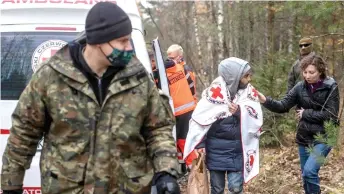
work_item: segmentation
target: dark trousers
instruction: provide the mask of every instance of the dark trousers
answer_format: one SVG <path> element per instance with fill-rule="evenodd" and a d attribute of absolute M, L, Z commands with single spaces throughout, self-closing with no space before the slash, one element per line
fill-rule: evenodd
<path fill-rule="evenodd" d="M 181 115 L 176 116 L 176 134 L 177 144 L 178 156 L 179 160 L 182 160 L 183 156 L 184 149 L 185 143 L 186 138 L 188 133 L 189 127 L 189 122 L 191 118 L 193 111 L 190 111 Z"/>
<path fill-rule="evenodd" d="M 178 158 L 180 165 L 181 163 L 181 168 L 182 174 L 185 174 L 187 171 L 186 165 L 183 159 L 184 148 L 187 135 L 189 128 L 189 121 L 191 118 L 193 111 L 190 111 L 181 115 L 176 116 L 176 134 L 177 144 Z"/>

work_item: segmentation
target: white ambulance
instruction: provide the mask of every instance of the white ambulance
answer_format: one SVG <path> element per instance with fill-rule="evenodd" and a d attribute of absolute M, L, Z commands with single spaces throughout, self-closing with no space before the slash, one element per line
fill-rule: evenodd
<path fill-rule="evenodd" d="M 1 88 L 0 111 L 0 157 L 2 157 L 10 131 L 11 125 L 11 115 L 15 108 L 20 95 L 26 86 L 37 66 L 43 61 L 54 55 L 55 52 L 77 36 L 84 28 L 85 19 L 89 9 L 100 0 L 0 0 L 0 4 L 1 60 Z M 108 0 L 119 5 L 129 16 L 133 26 L 132 39 L 133 46 L 137 56 L 149 72 L 152 72 L 150 63 L 147 51 L 142 22 L 137 5 L 135 0 Z M 24 193 L 35 194 L 41 193 L 40 186 L 40 171 L 39 169 L 40 145 L 30 167 L 26 172 L 24 180 Z M 163 77 L 165 93 L 169 93 L 166 89 L 167 80 Z M 152 48 L 159 53 L 157 54 L 161 57 L 160 49 Z M 161 67 L 162 62 L 162 58 L 157 59 Z M 159 45 L 156 39 L 152 45 Z M 165 69 L 159 69 L 163 74 Z M 0 160 L 0 166 L 2 166 L 2 160 Z"/>

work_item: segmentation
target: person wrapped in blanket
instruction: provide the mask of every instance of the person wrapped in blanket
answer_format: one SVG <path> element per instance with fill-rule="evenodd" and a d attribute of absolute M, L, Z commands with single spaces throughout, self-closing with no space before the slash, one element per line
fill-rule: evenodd
<path fill-rule="evenodd" d="M 227 175 L 229 194 L 238 194 L 243 193 L 243 151 L 241 139 L 240 118 L 240 109 L 238 105 L 230 102 L 229 111 L 233 115 L 223 119 L 219 119 L 213 123 L 202 142 L 196 146 L 197 152 L 206 152 L 206 166 L 210 172 L 211 194 L 223 194 L 225 186 L 225 176 Z M 222 61 L 219 65 L 218 69 L 218 73 L 225 81 L 231 97 L 231 101 L 233 100 L 239 90 L 246 88 L 251 80 L 252 72 L 251 68 L 248 62 L 237 58 L 232 57 Z M 216 96 L 216 90 L 212 93 Z"/>

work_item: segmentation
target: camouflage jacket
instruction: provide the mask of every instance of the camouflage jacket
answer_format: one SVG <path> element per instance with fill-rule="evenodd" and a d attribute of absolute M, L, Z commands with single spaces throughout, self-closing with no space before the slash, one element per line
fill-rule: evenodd
<path fill-rule="evenodd" d="M 300 59 L 297 59 L 293 64 L 288 74 L 288 79 L 287 90 L 287 94 L 300 80 L 301 82 L 302 78 L 300 74 L 301 71 L 300 66 Z"/>
<path fill-rule="evenodd" d="M 113 79 L 108 89 L 108 93 L 101 107 L 98 103 L 96 97 L 86 78 L 72 63 L 68 47 L 64 47 L 58 53 L 43 64 L 33 76 L 20 98 L 17 106 L 12 116 L 12 127 L 7 146 L 4 154 L 1 178 L 1 186 L 3 190 L 17 189 L 22 187 L 25 170 L 29 168 L 32 158 L 35 154 L 38 143 L 44 136 L 44 142 L 40 161 L 42 194 L 54 193 L 58 194 L 91 193 L 101 194 L 116 193 L 149 193 L 151 181 L 154 173 L 164 171 L 177 176 L 178 163 L 175 144 L 172 134 L 172 128 L 175 122 L 167 97 L 160 94 L 141 63 L 134 57 L 126 68 L 118 72 Z"/>

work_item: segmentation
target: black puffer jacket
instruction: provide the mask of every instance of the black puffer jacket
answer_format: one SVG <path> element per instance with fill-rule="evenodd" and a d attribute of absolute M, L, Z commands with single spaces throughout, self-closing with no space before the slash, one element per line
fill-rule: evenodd
<path fill-rule="evenodd" d="M 314 138 L 316 134 L 320 133 L 324 134 L 324 122 L 331 120 L 338 122 L 339 101 L 339 92 L 337 84 L 333 78 L 328 77 L 324 81 L 322 85 L 312 93 L 311 93 L 310 89 L 305 81 L 301 81 L 291 89 L 288 93 L 282 100 L 278 101 L 272 99 L 268 96 L 266 102 L 262 105 L 271 111 L 279 113 L 284 113 L 289 111 L 292 107 L 296 105 L 298 109 L 305 109 L 302 116 L 301 120 L 299 121 L 296 138 L 296 143 L 304 145 L 309 145 L 315 143 Z"/>

